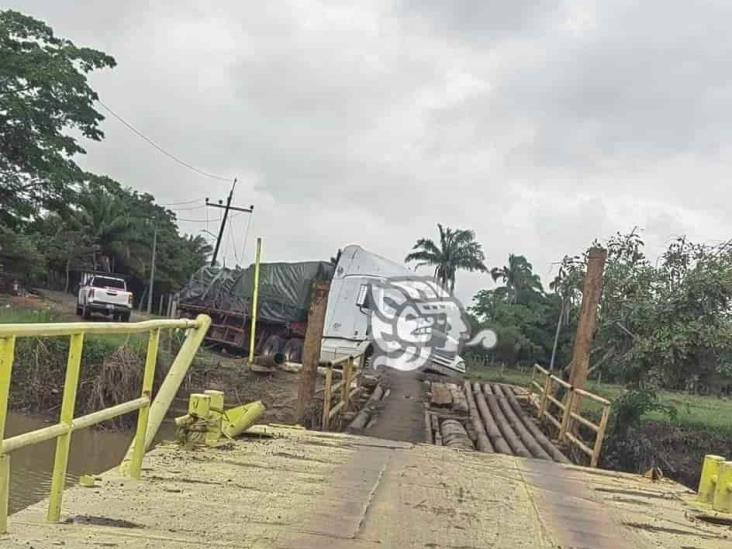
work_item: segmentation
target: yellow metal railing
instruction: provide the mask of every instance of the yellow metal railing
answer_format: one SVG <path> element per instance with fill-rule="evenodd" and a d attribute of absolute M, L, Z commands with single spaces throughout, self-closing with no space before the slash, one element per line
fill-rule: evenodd
<path fill-rule="evenodd" d="M 76 431 L 139 409 L 137 426 L 133 442 L 120 469 L 139 480 L 145 450 L 149 447 L 210 325 L 210 317 L 200 314 L 195 320 L 154 320 L 136 323 L 66 323 L 30 324 L 0 324 L 0 451 L 0 533 L 7 532 L 7 523 L 10 471 L 10 453 L 18 449 L 56 438 L 56 448 L 47 516 L 47 521 L 58 522 L 60 518 L 62 498 L 68 462 L 71 434 Z M 54 425 L 5 439 L 4 435 L 8 409 L 9 394 L 16 339 L 24 337 L 49 337 L 70 336 L 70 342 L 59 422 Z M 88 334 L 127 334 L 149 333 L 141 397 L 79 417 L 73 417 L 81 366 L 84 337 Z M 151 400 L 160 333 L 163 329 L 187 329 L 188 334 L 172 364 L 153 402 Z"/>
<path fill-rule="evenodd" d="M 610 413 L 611 402 L 606 399 L 585 390 L 577 388 L 546 370 L 537 364 L 534 369 L 529 387 L 531 401 L 537 409 L 537 415 L 540 422 L 549 421 L 558 431 L 558 441 L 563 442 L 568 441 L 588 456 L 591 468 L 598 466 Z M 596 424 L 582 415 L 581 407 L 583 399 L 588 399 L 598 404 L 602 409 L 600 422 Z M 595 434 L 595 439 L 591 446 L 580 438 L 579 434 L 574 432 L 576 424 L 583 425 Z M 555 386 L 562 386 L 567 394 L 563 402 L 554 396 Z M 543 383 L 536 382 L 533 377 L 535 372 L 544 378 Z M 562 415 L 556 418 L 551 411 L 552 404 Z"/>

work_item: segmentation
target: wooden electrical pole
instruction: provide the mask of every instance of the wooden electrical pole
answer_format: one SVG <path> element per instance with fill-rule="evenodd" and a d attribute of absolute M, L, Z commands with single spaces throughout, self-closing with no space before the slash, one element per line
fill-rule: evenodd
<path fill-rule="evenodd" d="M 589 251 L 586 275 L 585 275 L 581 308 L 574 342 L 572 364 L 569 382 L 576 388 L 585 389 L 588 373 L 591 347 L 597 320 L 597 310 L 601 296 L 603 272 L 607 254 L 606 250 L 599 248 L 594 248 Z M 580 399 L 576 398 L 574 409 L 579 405 Z"/>
<path fill-rule="evenodd" d="M 314 398 L 317 375 L 317 369 L 320 361 L 321 345 L 329 288 L 329 282 L 316 282 L 313 287 L 313 295 L 308 314 L 308 320 L 303 351 L 303 365 L 298 392 L 298 398 L 296 408 L 296 421 L 302 425 L 311 420 L 312 403 Z"/>
<path fill-rule="evenodd" d="M 223 235 L 228 216 L 229 210 L 251 213 L 253 212 L 254 206 L 252 205 L 248 208 L 243 208 L 231 206 L 231 202 L 233 197 L 233 193 L 238 179 L 235 178 L 224 206 L 219 199 L 219 204 L 210 203 L 208 198 L 205 199 L 206 206 L 220 208 L 224 209 L 224 213 L 219 230 L 214 250 L 211 261 L 211 266 L 215 266 Z"/>

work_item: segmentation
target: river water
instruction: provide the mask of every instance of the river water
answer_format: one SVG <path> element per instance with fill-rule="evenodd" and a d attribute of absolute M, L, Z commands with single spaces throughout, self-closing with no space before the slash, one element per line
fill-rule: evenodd
<path fill-rule="evenodd" d="M 72 436 L 66 487 L 76 484 L 81 474 L 97 474 L 117 466 L 121 461 L 132 439 L 133 431 L 106 430 L 93 427 L 74 432 Z M 10 513 L 15 512 L 49 496 L 56 441 L 51 440 L 14 451 L 10 456 Z M 32 415 L 10 412 L 7 420 L 5 438 L 51 425 L 48 420 Z"/>

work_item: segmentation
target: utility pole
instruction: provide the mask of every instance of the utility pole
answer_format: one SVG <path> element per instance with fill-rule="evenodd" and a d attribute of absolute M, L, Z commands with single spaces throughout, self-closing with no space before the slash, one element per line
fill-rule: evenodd
<path fill-rule="evenodd" d="M 206 206 L 213 207 L 222 208 L 224 209 L 224 213 L 217 238 L 211 262 L 211 266 L 215 266 L 216 261 L 218 254 L 228 216 L 229 210 L 232 210 L 251 213 L 253 212 L 254 206 L 252 205 L 248 208 L 243 208 L 231 206 L 231 202 L 233 197 L 233 193 L 238 179 L 235 178 L 227 198 L 225 206 L 219 199 L 218 204 L 210 203 L 208 198 L 205 198 Z"/>
<path fill-rule="evenodd" d="M 581 307 L 573 350 L 573 355 L 569 383 L 576 388 L 584 389 L 587 381 L 592 342 L 597 320 L 597 310 L 601 296 L 603 271 L 608 252 L 600 248 L 594 248 L 589 251 L 587 267 L 584 283 Z M 577 409 L 581 401 L 580 397 L 575 397 L 573 408 Z"/>
<path fill-rule="evenodd" d="M 298 392 L 298 397 L 295 416 L 298 423 L 303 424 L 313 417 L 307 417 L 311 414 L 312 402 L 314 397 L 318 366 L 320 360 L 321 344 L 328 298 L 329 282 L 316 282 L 313 287 L 313 295 L 309 310 L 303 352 L 303 364 Z"/>
<path fill-rule="evenodd" d="M 149 286 L 147 305 L 147 313 L 150 314 L 152 309 L 152 305 L 153 289 L 155 273 L 156 256 L 157 238 L 157 223 L 154 226 L 154 231 L 152 251 L 151 266 Z"/>

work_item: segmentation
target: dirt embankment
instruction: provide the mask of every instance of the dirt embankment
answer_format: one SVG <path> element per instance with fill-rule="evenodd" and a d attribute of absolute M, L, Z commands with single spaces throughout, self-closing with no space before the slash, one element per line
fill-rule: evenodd
<path fill-rule="evenodd" d="M 723 456 L 732 459 L 732 439 L 727 432 L 716 432 L 709 430 L 677 427 L 668 423 L 649 422 L 642 425 L 640 432 L 620 440 L 609 437 L 605 446 L 602 466 L 608 469 L 639 473 L 643 473 L 654 467 L 660 468 L 666 476 L 695 490 L 697 488 L 705 455 L 712 454 Z"/>

